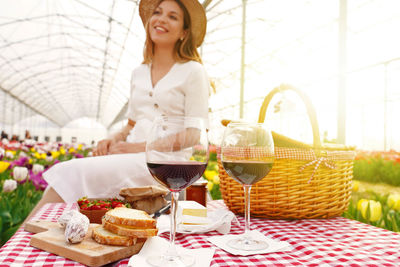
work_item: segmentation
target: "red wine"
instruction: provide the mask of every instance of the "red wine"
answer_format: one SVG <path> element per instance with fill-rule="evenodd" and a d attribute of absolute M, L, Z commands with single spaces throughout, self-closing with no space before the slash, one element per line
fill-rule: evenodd
<path fill-rule="evenodd" d="M 272 162 L 239 162 L 223 161 L 222 164 L 228 175 L 234 179 L 238 182 L 242 184 L 250 185 L 256 183 L 268 174 L 272 168 L 273 164 Z"/>
<path fill-rule="evenodd" d="M 180 191 L 184 189 L 192 184 L 201 177 L 207 165 L 207 162 L 200 162 L 192 161 L 190 162 L 179 162 L 175 163 L 167 162 L 148 162 L 147 165 L 153 177 L 160 183 L 168 188 L 172 191 Z"/>

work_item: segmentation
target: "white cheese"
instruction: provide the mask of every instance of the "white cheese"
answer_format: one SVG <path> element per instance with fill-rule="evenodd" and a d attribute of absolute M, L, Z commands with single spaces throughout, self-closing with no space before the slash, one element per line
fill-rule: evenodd
<path fill-rule="evenodd" d="M 193 201 L 179 201 L 178 208 L 178 215 L 181 219 L 181 223 L 186 224 L 206 224 L 210 223 L 210 221 L 207 217 L 207 208 L 197 202 Z"/>

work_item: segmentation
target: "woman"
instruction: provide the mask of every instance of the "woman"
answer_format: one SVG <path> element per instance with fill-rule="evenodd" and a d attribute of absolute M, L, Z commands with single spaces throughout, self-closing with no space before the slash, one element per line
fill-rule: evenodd
<path fill-rule="evenodd" d="M 210 84 L 197 50 L 203 41 L 206 30 L 206 17 L 202 5 L 196 0 L 141 0 L 139 7 L 139 12 L 146 31 L 146 40 L 144 50 L 144 61 L 132 72 L 130 100 L 127 125 L 119 132 L 110 138 L 100 141 L 94 152 L 95 157 L 71 160 L 54 166 L 42 175 L 49 185 L 40 201 L 31 214 L 35 213 L 40 207 L 49 202 L 74 202 L 81 197 L 97 198 L 116 197 L 122 187 L 134 187 L 148 185 L 157 183 L 151 176 L 147 168 L 145 160 L 145 139 L 154 117 L 161 115 L 181 115 L 208 118 L 208 99 Z"/>

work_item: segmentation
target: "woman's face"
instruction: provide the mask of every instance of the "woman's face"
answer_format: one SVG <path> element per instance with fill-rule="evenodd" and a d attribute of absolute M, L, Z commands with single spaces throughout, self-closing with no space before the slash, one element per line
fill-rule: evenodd
<path fill-rule="evenodd" d="M 160 4 L 155 10 L 149 21 L 149 29 L 150 37 L 154 44 L 160 46 L 174 46 L 177 41 L 185 36 L 186 32 L 183 28 L 184 22 L 184 12 L 176 2 L 172 0 L 163 0 Z"/>

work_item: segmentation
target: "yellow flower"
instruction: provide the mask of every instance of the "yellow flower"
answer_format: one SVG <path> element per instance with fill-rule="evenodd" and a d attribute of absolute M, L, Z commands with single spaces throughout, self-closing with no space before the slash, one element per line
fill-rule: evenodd
<path fill-rule="evenodd" d="M 360 199 L 357 204 L 357 207 L 361 212 L 363 218 L 368 220 L 372 222 L 378 221 L 381 218 L 382 214 L 382 207 L 380 202 L 372 200 Z M 367 216 L 367 210 L 369 206 L 369 216 Z"/>
<path fill-rule="evenodd" d="M 16 151 L 10 150 L 6 150 L 6 153 L 10 153 L 14 155 L 16 154 Z"/>
<path fill-rule="evenodd" d="M 61 146 L 59 151 L 61 155 L 65 155 L 66 152 L 64 148 L 62 147 Z"/>
<path fill-rule="evenodd" d="M 47 155 L 46 153 L 41 153 L 40 156 L 41 159 L 46 159 Z"/>
<path fill-rule="evenodd" d="M 190 158 L 190 159 L 188 160 L 193 161 L 195 160 L 193 156 L 191 157 Z"/>
<path fill-rule="evenodd" d="M 360 182 L 356 180 L 353 181 L 353 186 L 352 190 L 355 192 L 358 192 L 359 190 L 359 188 Z"/>
<path fill-rule="evenodd" d="M 220 180 L 219 175 L 215 175 L 213 178 L 213 183 L 218 185 L 219 183 L 220 185 Z"/>
<path fill-rule="evenodd" d="M 69 149 L 69 153 L 75 153 L 75 149 L 76 148 L 72 147 Z"/>
<path fill-rule="evenodd" d="M 387 200 L 387 204 L 389 207 L 389 208 L 400 211 L 400 194 L 396 193 L 397 194 L 390 194 Z"/>
<path fill-rule="evenodd" d="M 10 164 L 9 162 L 1 161 L 0 162 L 0 173 L 3 173 L 8 168 Z"/>
<path fill-rule="evenodd" d="M 211 191 L 213 187 L 213 183 L 209 181 L 207 184 L 208 191 Z"/>
<path fill-rule="evenodd" d="M 204 176 L 207 180 L 212 181 L 217 174 L 218 176 L 218 173 L 216 171 L 212 170 L 207 170 L 204 172 Z"/>
<path fill-rule="evenodd" d="M 41 159 L 41 155 L 37 152 L 35 152 L 34 155 L 35 158 L 40 159 Z"/>
<path fill-rule="evenodd" d="M 35 152 L 36 151 L 34 147 L 30 148 L 31 153 L 32 152 Z"/>
<path fill-rule="evenodd" d="M 32 164 L 33 161 L 32 158 L 29 158 L 29 164 Z"/>
<path fill-rule="evenodd" d="M 77 148 L 77 150 L 82 150 L 83 146 L 83 144 L 79 144 Z"/>
<path fill-rule="evenodd" d="M 59 157 L 60 153 L 61 152 L 55 151 L 51 151 L 51 156 L 52 154 L 53 159 L 57 159 Z"/>

